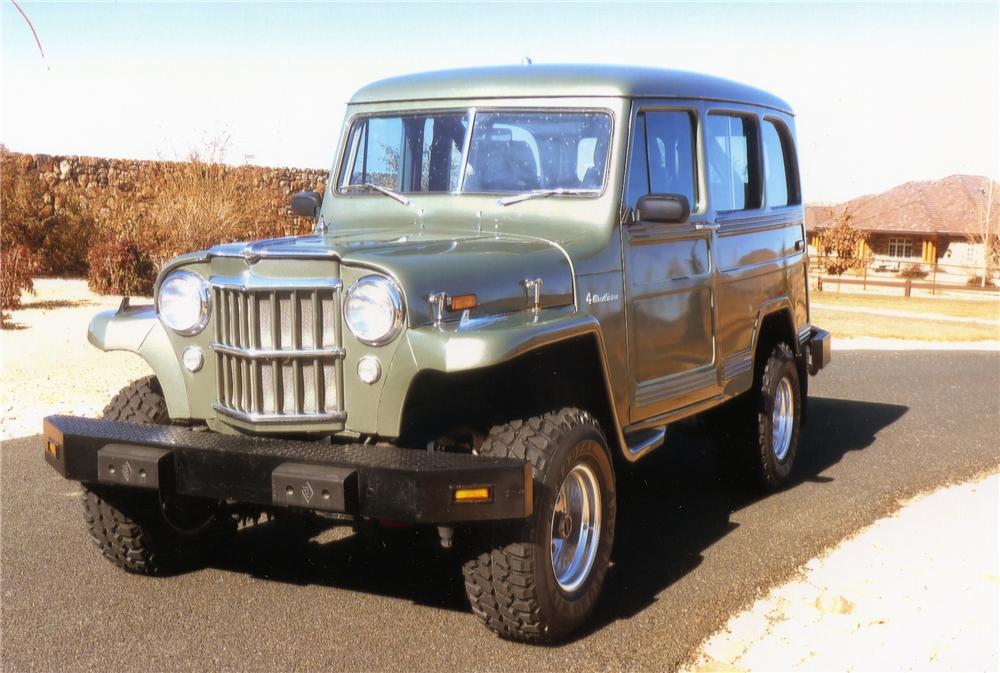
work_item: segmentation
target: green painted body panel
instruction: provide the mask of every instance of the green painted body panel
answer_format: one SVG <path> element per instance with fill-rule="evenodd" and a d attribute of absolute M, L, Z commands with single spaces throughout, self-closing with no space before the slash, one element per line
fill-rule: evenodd
<path fill-rule="evenodd" d="M 802 205 L 729 213 L 716 210 L 708 196 L 706 167 L 698 161 L 698 195 L 688 222 L 672 224 L 641 222 L 622 204 L 634 118 L 641 109 L 685 109 L 697 120 L 699 156 L 705 152 L 701 128 L 710 111 L 729 111 L 782 123 L 794 139 L 794 120 L 785 101 L 753 88 L 713 78 L 648 69 L 532 66 L 429 74 L 376 83 L 359 91 L 348 107 L 340 146 L 345 147 L 349 125 L 357 115 L 433 109 L 580 109 L 604 111 L 612 120 L 610 156 L 603 186 L 597 194 L 549 197 L 501 207 L 495 194 L 411 194 L 409 207 L 374 193 L 339 194 L 332 178 L 323 199 L 316 233 L 303 237 L 224 245 L 178 258 L 165 265 L 158 282 L 179 267 L 216 281 L 304 285 L 341 281 L 339 293 L 373 272 L 392 278 L 402 290 L 406 317 L 402 333 L 385 346 L 366 346 L 343 328 L 341 371 L 343 420 L 318 424 L 293 422 L 265 425 L 221 415 L 213 408 L 224 380 L 212 345 L 223 322 L 214 304 L 205 331 L 186 337 L 163 328 L 153 310 L 99 315 L 91 325 L 91 342 L 105 350 L 131 350 L 143 356 L 161 380 L 173 418 L 205 419 L 213 430 L 225 432 L 346 434 L 391 439 L 400 435 L 408 391 L 421 371 L 458 372 L 505 363 L 538 347 L 578 337 L 592 338 L 598 349 L 610 414 L 617 427 L 606 429 L 628 458 L 627 432 L 672 421 L 745 391 L 752 382 L 753 353 L 765 315 L 782 310 L 796 336 L 809 331 Z M 436 325 L 429 294 L 476 294 L 478 306 L 466 314 L 448 312 Z M 377 357 L 383 374 L 375 384 L 362 383 L 355 371 L 363 356 Z M 194 346 L 206 353 L 205 367 L 192 374 L 178 364 L 185 348 Z M 539 310 L 523 281 L 542 279 Z M 339 176 L 342 157 L 338 156 L 330 174 Z"/>

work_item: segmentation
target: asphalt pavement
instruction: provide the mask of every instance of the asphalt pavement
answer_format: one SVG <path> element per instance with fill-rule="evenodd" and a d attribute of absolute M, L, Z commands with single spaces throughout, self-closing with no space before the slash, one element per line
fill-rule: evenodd
<path fill-rule="evenodd" d="M 127 575 L 102 559 L 86 538 L 79 503 L 79 486 L 56 475 L 44 462 L 40 436 L 4 442 L 0 454 L 0 655 L 3 671 L 196 671 L 387 670 L 399 671 L 670 670 L 692 655 L 698 644 L 734 614 L 830 546 L 895 509 L 899 500 L 945 484 L 963 481 L 1000 466 L 1000 354 L 993 352 L 836 352 L 830 368 L 811 380 L 810 418 L 803 432 L 794 485 L 764 498 L 732 483 L 723 467 L 724 451 L 702 439 L 694 428 L 671 430 L 664 448 L 634 468 L 620 471 L 619 520 L 613 566 L 594 619 L 575 641 L 553 648 L 501 642 L 481 627 L 468 610 L 455 561 L 428 546 L 373 547 L 340 528 L 304 545 L 289 545 L 266 525 L 244 531 L 233 546 L 204 558 L 204 567 L 166 579 Z"/>

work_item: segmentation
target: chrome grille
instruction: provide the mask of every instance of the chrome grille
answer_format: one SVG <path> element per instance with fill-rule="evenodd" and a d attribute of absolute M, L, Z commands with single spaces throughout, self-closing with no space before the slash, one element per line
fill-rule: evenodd
<path fill-rule="evenodd" d="M 339 422 L 344 421 L 342 323 L 340 311 L 342 286 L 339 280 L 285 281 L 264 282 L 258 278 L 252 280 L 212 277 L 213 304 L 215 315 L 215 339 L 211 346 L 216 354 L 218 391 L 215 408 L 220 413 L 250 422 Z"/>

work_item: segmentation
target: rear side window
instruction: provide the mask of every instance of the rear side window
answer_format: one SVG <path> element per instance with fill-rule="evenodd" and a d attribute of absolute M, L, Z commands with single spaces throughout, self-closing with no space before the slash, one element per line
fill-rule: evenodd
<path fill-rule="evenodd" d="M 797 184 L 794 177 L 795 163 L 791 141 L 786 131 L 770 120 L 765 120 L 762 129 L 762 137 L 764 153 L 765 177 L 765 183 L 768 207 L 779 207 L 799 203 L 796 191 Z"/>
<path fill-rule="evenodd" d="M 637 114 L 626 195 L 626 205 L 634 209 L 639 198 L 648 193 L 669 194 L 680 194 L 686 196 L 692 209 L 696 207 L 695 161 L 693 152 L 695 127 L 692 115 L 685 111 L 648 111 Z"/>
<path fill-rule="evenodd" d="M 728 115 L 711 115 L 707 118 L 706 139 L 710 193 L 715 210 L 722 211 L 753 209 L 760 207 L 760 184 L 758 148 L 756 126 L 751 119 Z"/>

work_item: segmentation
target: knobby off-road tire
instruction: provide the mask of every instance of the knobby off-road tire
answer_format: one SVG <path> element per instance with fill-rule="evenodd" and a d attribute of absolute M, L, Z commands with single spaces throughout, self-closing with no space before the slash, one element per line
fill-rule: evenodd
<path fill-rule="evenodd" d="M 155 376 L 148 376 L 134 381 L 117 393 L 103 410 L 102 415 L 104 419 L 123 421 L 135 423 L 161 425 L 169 424 L 170 420 L 165 399 L 158 380 Z"/>
<path fill-rule="evenodd" d="M 179 500 L 168 508 L 157 493 L 138 489 L 85 483 L 82 501 L 84 516 L 90 538 L 108 560 L 127 571 L 142 574 L 167 574 L 182 569 L 203 545 L 235 530 L 235 523 L 219 512 L 216 503 L 191 499 Z M 135 381 L 121 390 L 103 411 L 103 418 L 143 424 L 170 424 L 170 419 L 160 385 L 153 375 Z"/>
<path fill-rule="evenodd" d="M 726 436 L 733 440 L 742 460 L 738 461 L 748 471 L 748 475 L 757 486 L 769 490 L 776 490 L 786 485 L 790 479 L 798 450 L 799 434 L 803 408 L 799 366 L 790 347 L 785 342 L 777 342 L 772 348 L 756 374 L 753 386 L 742 399 L 735 402 L 727 419 Z"/>
<path fill-rule="evenodd" d="M 488 628 L 505 638 L 528 642 L 553 642 L 566 638 L 586 620 L 598 599 L 609 565 L 616 515 L 615 478 L 606 440 L 596 420 L 587 412 L 570 408 L 493 427 L 479 451 L 481 455 L 525 459 L 533 466 L 534 515 L 516 524 L 495 526 L 490 532 L 492 539 L 484 545 L 487 550 L 463 564 L 465 589 L 473 611 Z M 577 493 L 583 493 L 587 486 L 598 489 L 589 520 L 598 531 L 591 538 L 595 547 L 589 564 L 569 566 L 577 572 L 564 572 L 560 583 L 553 559 L 556 542 L 565 545 L 580 535 L 582 520 L 568 522 L 558 507 L 568 511 L 563 485 L 584 484 Z M 561 532 L 553 534 L 553 524 Z"/>
<path fill-rule="evenodd" d="M 160 517 L 157 497 L 146 493 L 138 494 L 126 492 L 122 489 L 112 490 L 93 485 L 85 485 L 83 499 L 84 516 L 90 538 L 99 549 L 104 557 L 117 566 L 133 573 L 156 575 L 170 572 L 170 557 L 161 558 L 160 549 L 164 546 L 155 539 L 154 528 L 163 528 L 152 523 Z"/>

